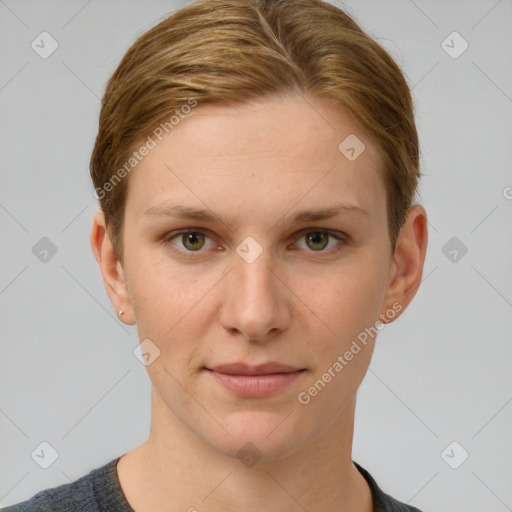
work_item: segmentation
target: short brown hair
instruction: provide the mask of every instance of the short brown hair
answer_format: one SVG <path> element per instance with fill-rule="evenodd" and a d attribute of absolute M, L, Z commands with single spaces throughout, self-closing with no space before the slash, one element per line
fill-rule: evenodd
<path fill-rule="evenodd" d="M 179 10 L 139 37 L 126 53 L 106 86 L 99 121 L 99 129 L 91 158 L 90 171 L 105 217 L 110 236 L 118 257 L 122 260 L 122 232 L 127 186 L 126 169 L 112 181 L 135 147 L 167 119 L 188 104 L 239 104 L 271 94 L 295 92 L 333 101 L 349 108 L 378 147 L 385 162 L 384 184 L 387 196 L 388 226 L 392 249 L 414 199 L 420 174 L 418 140 L 410 90 L 399 67 L 383 47 L 363 31 L 351 17 L 336 7 L 321 0 L 198 0 Z"/>

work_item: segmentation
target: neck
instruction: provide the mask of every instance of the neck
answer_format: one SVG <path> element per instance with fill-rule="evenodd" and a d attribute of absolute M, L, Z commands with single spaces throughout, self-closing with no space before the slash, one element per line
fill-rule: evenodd
<path fill-rule="evenodd" d="M 271 512 L 314 510 L 372 512 L 372 498 L 368 485 L 351 460 L 355 397 L 346 404 L 337 421 L 318 437 L 291 454 L 270 461 L 264 457 L 253 464 L 249 460 L 245 465 L 239 458 L 221 452 L 206 443 L 171 414 L 157 393 L 153 389 L 151 433 L 147 441 L 121 458 L 117 467 L 120 483 L 127 500 L 136 512 L 182 511 L 199 512 L 206 510 L 213 512 L 265 510 Z"/>

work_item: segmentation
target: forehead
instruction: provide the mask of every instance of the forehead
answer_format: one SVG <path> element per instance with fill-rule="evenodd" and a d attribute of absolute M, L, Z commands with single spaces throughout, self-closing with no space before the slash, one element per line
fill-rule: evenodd
<path fill-rule="evenodd" d="M 321 201 L 343 201 L 368 209 L 377 209 L 385 205 L 385 194 L 383 182 L 383 163 L 377 147 L 364 131 L 348 109 L 329 102 L 296 94 L 298 95 L 274 96 L 237 106 L 211 105 L 198 106 L 159 140 L 154 136 L 155 147 L 139 162 L 129 177 L 127 207 L 139 216 L 148 208 L 171 199 L 220 210 L 232 208 L 247 210 L 260 208 L 287 209 L 299 202 L 301 207 L 318 206 Z"/>

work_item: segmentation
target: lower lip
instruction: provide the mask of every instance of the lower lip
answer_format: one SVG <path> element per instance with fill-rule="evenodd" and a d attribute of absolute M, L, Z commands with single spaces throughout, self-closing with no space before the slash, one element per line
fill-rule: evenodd
<path fill-rule="evenodd" d="M 209 370 L 213 377 L 222 385 L 241 397 L 247 397 L 258 398 L 268 396 L 288 386 L 300 377 L 304 370 L 288 373 L 280 373 L 260 375 L 235 375 L 220 373 L 215 371 Z"/>

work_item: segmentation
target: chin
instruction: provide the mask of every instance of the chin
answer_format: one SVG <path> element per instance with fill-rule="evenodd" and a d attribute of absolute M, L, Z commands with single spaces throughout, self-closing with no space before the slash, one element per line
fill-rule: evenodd
<path fill-rule="evenodd" d="M 308 434 L 304 430 L 304 423 L 298 424 L 298 415 L 290 408 L 289 412 L 272 413 L 260 410 L 256 411 L 237 412 L 233 414 L 223 422 L 229 434 L 225 432 L 220 436 L 213 439 L 208 439 L 207 442 L 218 451 L 231 457 L 239 459 L 243 462 L 244 456 L 263 462 L 283 459 L 295 454 L 304 444 Z"/>

